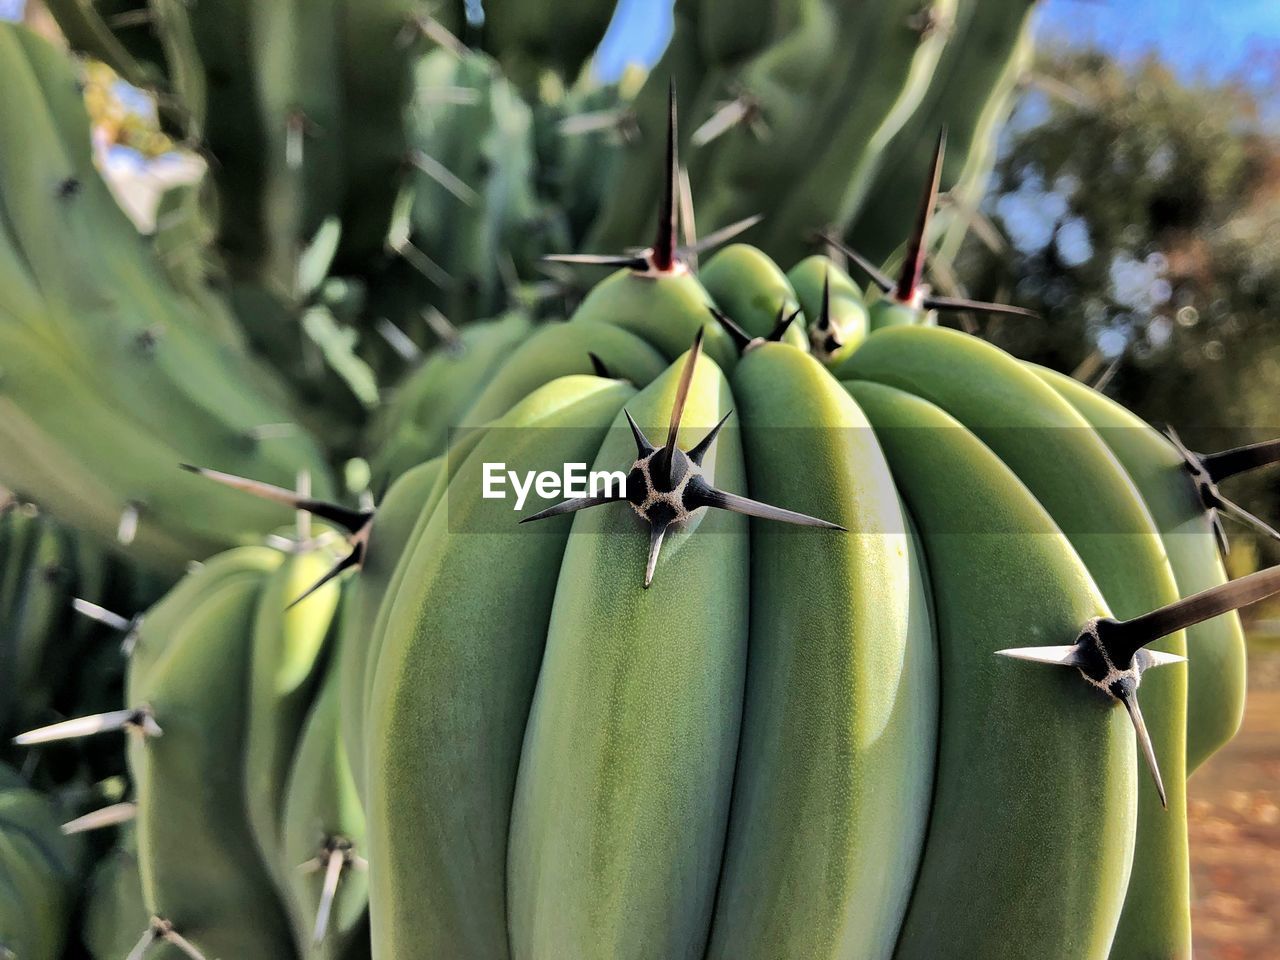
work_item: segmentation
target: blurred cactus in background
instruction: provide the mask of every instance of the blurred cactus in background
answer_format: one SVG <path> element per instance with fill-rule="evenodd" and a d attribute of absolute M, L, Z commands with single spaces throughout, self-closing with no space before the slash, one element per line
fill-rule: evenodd
<path fill-rule="evenodd" d="M 646 83 L 593 81 L 589 58 L 613 15 L 612 3 L 574 3 L 570 18 L 495 4 L 425 8 L 409 0 L 195 4 L 51 0 L 47 5 L 83 67 L 21 29 L 6 28 L 2 52 L 8 89 L 0 119 L 10 131 L 30 129 L 30 150 L 3 163 L 6 336 L 31 365 L 0 382 L 5 410 L 0 481 L 143 564 L 166 566 L 266 532 L 273 514 L 175 475 L 171 465 L 187 459 L 292 487 L 303 472 L 316 492 L 327 492 L 342 458 L 370 450 L 362 426 L 420 354 L 458 326 L 516 309 L 534 320 L 561 317 L 583 290 L 579 275 L 541 264 L 545 253 L 622 248 L 650 232 L 668 81 L 681 89 L 686 231 L 707 235 L 752 215 L 765 215 L 745 236 L 774 258 L 797 259 L 823 230 L 856 239 L 875 260 L 889 258 L 906 235 L 934 133 L 946 125 L 951 135 L 942 189 L 970 198 L 991 162 L 993 139 L 1026 56 L 1030 1 L 886 0 L 851 9 L 823 0 L 765 4 L 758 10 L 679 0 L 673 40 Z M 136 237 L 101 183 L 78 90 L 83 90 L 107 140 L 151 155 L 173 144 L 204 159 L 204 182 L 166 195 L 152 237 Z M 155 130 L 111 104 L 107 69 L 155 99 Z"/>

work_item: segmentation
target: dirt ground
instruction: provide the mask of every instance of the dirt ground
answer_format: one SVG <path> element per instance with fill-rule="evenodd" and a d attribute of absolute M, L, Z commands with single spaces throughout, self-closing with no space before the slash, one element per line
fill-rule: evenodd
<path fill-rule="evenodd" d="M 1195 955 L 1198 960 L 1254 960 L 1280 957 L 1280 650 L 1250 651 L 1249 695 L 1243 727 L 1233 742 L 1199 769 L 1189 783 L 1189 801 Z"/>

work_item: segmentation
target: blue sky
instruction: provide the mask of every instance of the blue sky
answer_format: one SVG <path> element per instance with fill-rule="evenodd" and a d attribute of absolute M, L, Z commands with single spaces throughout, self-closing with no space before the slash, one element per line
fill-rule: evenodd
<path fill-rule="evenodd" d="M 1157 51 L 1186 78 L 1200 76 L 1219 81 L 1230 76 L 1247 76 L 1264 82 L 1268 55 L 1272 72 L 1280 71 L 1280 2 L 1273 0 L 1078 0 L 1047 0 L 1038 16 L 1037 31 L 1045 39 L 1061 38 L 1095 44 L 1128 61 Z"/>

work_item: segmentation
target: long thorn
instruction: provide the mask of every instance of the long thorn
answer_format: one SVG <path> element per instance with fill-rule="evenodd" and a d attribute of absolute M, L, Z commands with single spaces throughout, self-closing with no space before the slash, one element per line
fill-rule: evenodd
<path fill-rule="evenodd" d="M 509 301 L 517 301 L 521 295 L 521 287 L 519 271 L 510 252 L 505 250 L 499 254 L 497 266 L 502 284 L 502 288 Z"/>
<path fill-rule="evenodd" d="M 422 352 L 416 343 L 401 329 L 385 317 L 377 320 L 375 326 L 377 331 L 401 359 L 409 363 L 415 363 L 421 358 Z"/>
<path fill-rule="evenodd" d="M 102 713 L 70 719 L 25 732 L 13 738 L 13 743 L 18 746 L 29 746 L 85 737 L 128 729 L 135 730 L 146 736 L 158 736 L 162 733 L 155 721 L 149 708 L 145 706 Z"/>
<path fill-rule="evenodd" d="M 444 105 L 465 106 L 474 106 L 480 101 L 480 91 L 476 89 L 462 86 L 448 86 L 443 85 L 428 87 L 417 92 L 417 103 L 436 106 Z"/>
<path fill-rule="evenodd" d="M 676 195 L 679 171 L 677 135 L 677 115 L 675 83 L 673 78 L 669 83 L 666 156 L 665 160 L 663 193 L 658 215 L 658 224 L 652 257 L 655 268 L 663 272 L 671 270 L 675 261 L 677 240 L 676 221 L 677 214 Z"/>
<path fill-rule="evenodd" d="M 1034 311 L 1012 305 L 972 300 L 967 298 L 939 296 L 928 296 L 921 301 L 921 306 L 926 309 L 945 311 L 969 311 L 986 314 L 1039 319 L 1040 315 Z"/>
<path fill-rule="evenodd" d="M 142 960 L 149 951 L 151 947 L 160 936 L 154 925 L 148 925 L 148 927 L 127 956 L 125 960 Z"/>
<path fill-rule="evenodd" d="M 1212 480 L 1217 483 L 1245 472 L 1280 462 L 1280 438 L 1221 451 L 1217 453 L 1204 455 L 1199 459 Z"/>
<path fill-rule="evenodd" d="M 1077 643 L 1068 645 L 1040 646 L 1017 648 L 1009 648 L 995 651 L 996 655 L 1043 664 L 1073 667 L 1078 667 L 1084 664 L 1080 645 Z"/>
<path fill-rule="evenodd" d="M 631 415 L 628 410 L 624 408 L 623 412 L 631 430 L 637 446 L 638 457 L 645 457 L 655 449 Z"/>
<path fill-rule="evenodd" d="M 626 498 L 614 496 L 596 496 L 570 499 L 547 508 L 532 515 L 521 518 L 518 522 L 522 524 L 558 516 L 609 503 L 621 502 Z"/>
<path fill-rule="evenodd" d="M 746 119 L 749 109 L 747 101 L 742 97 L 735 98 L 720 104 L 707 120 L 697 127 L 689 139 L 694 148 L 705 146 Z"/>
<path fill-rule="evenodd" d="M 946 127 L 939 132 L 929 177 L 918 212 L 914 229 L 909 239 L 905 258 L 894 293 L 895 298 L 901 303 L 911 303 L 922 280 L 927 247 L 927 232 L 934 208 L 937 202 L 946 143 Z"/>
<path fill-rule="evenodd" d="M 718 421 L 698 444 L 687 452 L 690 459 L 701 467 L 704 458 L 721 430 L 733 412 L 732 408 Z"/>
<path fill-rule="evenodd" d="M 413 22 L 419 31 L 424 36 L 459 59 L 465 57 L 469 51 L 465 44 L 439 21 L 430 16 L 424 15 L 414 15 Z"/>
<path fill-rule="evenodd" d="M 312 535 L 311 514 L 306 509 L 299 507 L 295 512 L 295 526 L 297 542 L 300 545 L 310 543 Z M 309 470 L 303 468 L 298 471 L 295 487 L 301 503 L 311 499 L 311 475 Z"/>
<path fill-rule="evenodd" d="M 1280 532 L 1260 518 L 1234 502 L 1219 495 L 1220 510 L 1233 519 L 1261 534 L 1274 540 L 1280 541 Z"/>
<path fill-rule="evenodd" d="M 343 849 L 335 847 L 328 855 L 324 879 L 313 930 L 313 944 L 318 946 L 324 942 L 327 932 L 333 904 L 342 870 L 346 860 L 346 853 Z"/>
<path fill-rule="evenodd" d="M 364 556 L 364 544 L 357 544 L 353 550 L 341 559 L 320 578 L 287 606 L 286 611 L 291 610 L 318 591 L 345 571 L 360 566 Z"/>
<path fill-rule="evenodd" d="M 463 345 L 460 331 L 440 310 L 432 306 L 422 311 L 422 318 L 441 344 L 452 350 L 461 350 Z"/>
<path fill-rule="evenodd" d="M 619 125 L 622 108 L 609 109 L 586 112 L 565 117 L 557 123 L 557 131 L 563 136 L 579 136 L 588 133 L 615 130 Z"/>
<path fill-rule="evenodd" d="M 304 158 L 306 123 L 305 115 L 295 111 L 290 114 L 286 120 L 285 129 L 285 148 L 286 168 L 291 171 L 296 171 L 302 169 Z"/>
<path fill-rule="evenodd" d="M 1115 623 L 1108 631 L 1115 639 L 1107 638 L 1107 642 L 1118 646 L 1117 652 L 1123 659 L 1116 662 L 1127 662 L 1137 650 L 1156 640 L 1220 615 L 1231 612 L 1280 593 L 1280 564 L 1203 591 L 1132 619 Z"/>
<path fill-rule="evenodd" d="M 830 271 L 829 266 L 824 272 L 823 285 L 821 299 L 820 313 L 817 324 L 817 329 L 826 332 L 832 331 L 830 287 Z"/>
<path fill-rule="evenodd" d="M 298 424 L 290 422 L 276 422 L 256 425 L 247 430 L 246 434 L 255 441 L 272 440 L 296 435 L 298 431 Z"/>
<path fill-rule="evenodd" d="M 1070 373 L 1070 377 L 1082 383 L 1089 384 L 1102 365 L 1103 354 L 1100 348 L 1094 347 L 1076 366 Z"/>
<path fill-rule="evenodd" d="M 478 205 L 479 197 L 475 190 L 438 160 L 421 150 L 412 150 L 409 155 L 411 164 L 434 181 L 466 206 Z"/>
<path fill-rule="evenodd" d="M 594 375 L 603 379 L 616 379 L 604 361 L 594 352 L 588 351 L 588 355 Z"/>
<path fill-rule="evenodd" d="M 668 490 L 675 483 L 672 476 L 673 452 L 676 448 L 676 441 L 701 350 L 704 329 L 700 326 L 689 352 L 678 384 L 670 417 L 665 445 L 660 449 L 655 459 L 655 465 Z"/>
<path fill-rule="evenodd" d="M 656 565 L 665 536 L 669 525 L 665 523 L 653 523 L 650 529 L 650 545 L 646 565 L 643 585 L 646 590 L 650 587 L 656 570 Z"/>
<path fill-rule="evenodd" d="M 198 949 L 175 930 L 170 926 L 168 930 L 162 937 L 168 943 L 174 946 L 192 960 L 205 960 L 204 956 Z"/>
<path fill-rule="evenodd" d="M 1099 393 L 1106 393 L 1111 384 L 1111 380 L 1115 378 L 1116 372 L 1120 371 L 1120 365 L 1124 360 L 1124 355 L 1117 357 L 1104 367 L 1088 387 L 1095 390 Z"/>
<path fill-rule="evenodd" d="M 135 620 L 132 628 L 127 631 L 121 641 L 119 647 L 120 653 L 126 660 L 132 657 L 141 639 L 140 629 L 142 624 L 142 618 L 140 614 Z"/>
<path fill-rule="evenodd" d="M 800 307 L 795 309 L 788 315 L 783 316 L 784 307 L 780 307 L 778 319 L 774 327 L 765 339 L 768 342 L 780 342 L 788 329 L 801 313 Z"/>
<path fill-rule="evenodd" d="M 1094 390 L 1100 393 L 1105 393 L 1106 389 L 1118 371 L 1122 361 L 1123 357 L 1119 356 L 1108 363 L 1105 367 L 1089 385 Z"/>
<path fill-rule="evenodd" d="M 1220 511 L 1216 507 L 1208 509 L 1210 524 L 1220 551 L 1224 557 L 1229 555 L 1231 546 Z"/>
<path fill-rule="evenodd" d="M 713 316 L 729 334 L 740 354 L 744 352 L 753 339 L 748 333 L 727 315 L 714 306 L 709 306 L 708 310 Z"/>
<path fill-rule="evenodd" d="M 270 484 L 252 480 L 210 469 L 184 463 L 178 465 L 184 470 L 252 495 L 298 510 L 305 510 L 314 515 L 330 521 L 354 533 L 366 525 L 371 517 L 370 513 L 355 510 L 324 501 L 301 497 L 294 491 Z"/>
<path fill-rule="evenodd" d="M 72 835 L 96 830 L 118 825 L 135 820 L 137 813 L 137 807 L 135 803 L 127 801 L 107 806 L 75 818 L 62 824 L 61 830 L 64 835 Z"/>
<path fill-rule="evenodd" d="M 887 294 L 894 290 L 895 282 L 868 259 L 842 242 L 839 238 L 829 233 L 823 233 L 820 238 L 826 243 L 837 250 L 849 259 L 868 275 L 874 285 L 883 293 Z"/>
<path fill-rule="evenodd" d="M 72 606 L 75 612 L 89 619 L 102 624 L 121 633 L 127 632 L 134 626 L 133 622 L 99 605 L 80 598 L 72 598 Z"/>
<path fill-rule="evenodd" d="M 154 13 L 150 8 L 137 8 L 106 16 L 102 18 L 104 24 L 113 32 L 120 29 L 150 25 L 154 18 Z"/>
<path fill-rule="evenodd" d="M 1135 730 L 1136 737 L 1154 782 L 1163 808 L 1168 809 L 1167 797 L 1151 738 L 1147 729 L 1135 692 L 1131 691 L 1126 695 L 1119 698 L 1126 709 Z"/>
<path fill-rule="evenodd" d="M 696 493 L 687 494 L 686 499 L 700 506 L 714 507 L 747 516 L 784 522 L 796 525 L 844 531 L 843 526 L 808 515 L 767 504 L 734 494 L 703 484 L 699 484 Z"/>
<path fill-rule="evenodd" d="M 408 239 L 403 239 L 392 247 L 393 252 L 397 254 L 426 279 L 441 289 L 447 289 L 453 286 L 454 279 L 450 273 L 442 266 Z"/>
<path fill-rule="evenodd" d="M 765 217 L 761 214 L 755 214 L 729 224 L 704 236 L 684 249 L 693 254 L 700 254 L 725 243 L 743 233 L 762 221 Z"/>
<path fill-rule="evenodd" d="M 698 268 L 698 255 L 695 210 L 689 173 L 686 165 L 679 168 L 679 189 L 680 225 L 684 243 L 677 251 L 677 256 L 688 264 L 695 272 Z"/>
<path fill-rule="evenodd" d="M 577 265 L 625 268 L 636 270 L 643 270 L 648 266 L 643 257 L 619 255 L 575 254 L 550 254 L 540 257 L 543 262 Z"/>

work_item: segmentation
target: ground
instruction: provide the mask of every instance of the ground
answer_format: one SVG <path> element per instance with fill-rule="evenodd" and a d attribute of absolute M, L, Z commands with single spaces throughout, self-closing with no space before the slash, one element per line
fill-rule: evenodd
<path fill-rule="evenodd" d="M 1189 801 L 1195 952 L 1197 960 L 1253 960 L 1280 957 L 1280 649 L 1251 649 L 1248 698 L 1243 728 L 1231 744 L 1204 764 L 1189 781 Z"/>

